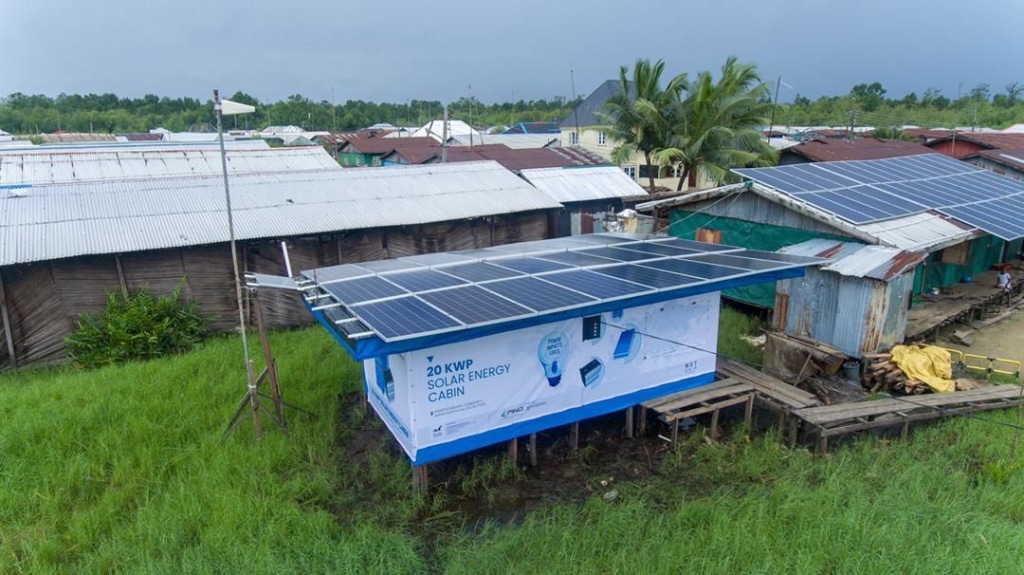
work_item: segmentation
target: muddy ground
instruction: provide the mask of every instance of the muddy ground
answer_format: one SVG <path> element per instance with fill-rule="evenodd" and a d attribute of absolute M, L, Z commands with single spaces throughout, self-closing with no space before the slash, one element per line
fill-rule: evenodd
<path fill-rule="evenodd" d="M 968 353 L 1015 360 L 1024 362 L 1024 310 L 1018 309 L 1011 313 L 1009 317 L 975 332 L 970 336 L 973 341 L 971 347 L 952 342 L 947 334 L 939 338 L 937 344 L 947 348 L 958 349 Z"/>

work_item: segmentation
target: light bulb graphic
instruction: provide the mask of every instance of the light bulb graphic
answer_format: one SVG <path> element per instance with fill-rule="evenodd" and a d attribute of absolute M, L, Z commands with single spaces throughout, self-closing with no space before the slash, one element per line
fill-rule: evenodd
<path fill-rule="evenodd" d="M 545 371 L 545 375 L 551 387 L 559 385 L 564 367 L 570 351 L 569 337 L 565 332 L 557 331 L 548 334 L 541 339 L 538 350 L 538 358 Z"/>

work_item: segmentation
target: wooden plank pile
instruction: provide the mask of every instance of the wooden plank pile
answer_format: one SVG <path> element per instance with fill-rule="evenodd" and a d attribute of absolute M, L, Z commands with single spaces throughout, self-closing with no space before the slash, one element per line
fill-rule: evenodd
<path fill-rule="evenodd" d="M 920 395 L 929 391 L 928 386 L 922 382 L 909 378 L 896 364 L 891 361 L 891 354 L 885 353 L 864 354 L 864 368 L 862 372 L 862 386 L 871 393 L 882 392 L 896 393 L 907 395 Z"/>

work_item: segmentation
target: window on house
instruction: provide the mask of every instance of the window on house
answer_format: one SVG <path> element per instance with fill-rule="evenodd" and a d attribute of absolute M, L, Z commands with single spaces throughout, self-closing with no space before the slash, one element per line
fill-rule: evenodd
<path fill-rule="evenodd" d="M 577 132 L 574 131 L 569 134 L 570 145 L 577 145 L 578 143 L 578 136 Z"/>
<path fill-rule="evenodd" d="M 598 145 L 601 146 L 605 146 L 607 142 L 606 133 L 603 131 L 599 131 L 598 134 Z"/>
<path fill-rule="evenodd" d="M 380 156 L 376 156 L 373 158 L 372 165 L 375 166 L 380 166 L 382 165 L 381 158 Z"/>
<path fill-rule="evenodd" d="M 719 244 L 721 243 L 721 230 L 715 230 L 704 228 L 697 228 L 695 235 L 695 239 L 701 242 Z"/>
<path fill-rule="evenodd" d="M 650 173 L 651 177 L 658 178 L 660 177 L 660 170 L 658 166 L 652 165 L 649 173 L 646 165 L 640 165 L 638 173 L 641 179 L 645 179 L 649 177 L 648 174 Z"/>
<path fill-rule="evenodd" d="M 635 180 L 637 176 L 637 166 L 623 166 L 623 171 L 631 178 Z"/>

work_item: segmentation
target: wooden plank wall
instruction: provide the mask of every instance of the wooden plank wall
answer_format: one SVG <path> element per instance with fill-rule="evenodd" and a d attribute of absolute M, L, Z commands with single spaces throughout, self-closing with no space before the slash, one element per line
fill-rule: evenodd
<path fill-rule="evenodd" d="M 146 289 L 158 295 L 169 294 L 185 278 L 184 296 L 195 299 L 212 321 L 211 328 L 219 333 L 237 329 L 237 310 L 229 245 L 221 244 L 200 247 L 87 257 L 0 268 L 18 367 L 60 362 L 65 359 L 64 338 L 71 332 L 80 313 L 96 313 L 104 308 L 108 293 Z M 544 211 L 475 220 L 288 239 L 293 274 L 311 268 L 437 252 L 477 248 L 548 238 L 548 215 Z M 295 327 L 314 322 L 298 294 L 266 289 L 260 294 L 265 323 L 272 329 Z M 284 276 L 285 267 L 279 241 L 241 243 L 238 251 L 242 270 Z M 3 329 L 0 323 L 0 369 L 13 367 Z"/>

